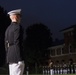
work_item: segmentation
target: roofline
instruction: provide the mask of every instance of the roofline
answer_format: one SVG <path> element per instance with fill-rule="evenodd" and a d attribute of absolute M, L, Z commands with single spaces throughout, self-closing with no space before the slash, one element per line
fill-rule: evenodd
<path fill-rule="evenodd" d="M 50 47 L 47 49 L 53 49 L 61 47 L 62 47 L 66 44 L 63 43 L 63 44 Z"/>
<path fill-rule="evenodd" d="M 61 32 L 64 32 L 62 33 L 68 32 L 74 30 L 74 28 L 69 28 L 71 29 L 67 29 Z"/>
<path fill-rule="evenodd" d="M 75 25 L 71 25 L 71 26 L 64 29 L 60 30 L 60 32 L 65 32 L 63 31 L 69 30 L 75 27 L 76 27 L 76 23 Z"/>

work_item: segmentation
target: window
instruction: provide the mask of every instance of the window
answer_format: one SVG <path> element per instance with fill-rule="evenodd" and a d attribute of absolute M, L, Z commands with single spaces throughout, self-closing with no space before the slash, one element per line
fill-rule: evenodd
<path fill-rule="evenodd" d="M 69 53 L 74 53 L 75 51 L 75 50 L 72 45 L 69 45 Z"/>
<path fill-rule="evenodd" d="M 71 35 L 73 35 L 73 31 L 72 30 Z"/>
<path fill-rule="evenodd" d="M 62 54 L 66 53 L 65 52 L 63 47 L 62 50 Z"/>
<path fill-rule="evenodd" d="M 57 48 L 56 51 L 57 51 L 57 55 L 61 55 L 61 48 Z"/>
<path fill-rule="evenodd" d="M 67 45 L 66 47 L 65 45 L 62 49 L 62 54 L 68 54 L 69 52 Z"/>
<path fill-rule="evenodd" d="M 50 56 L 55 56 L 55 49 L 51 49 L 50 54 L 52 55 Z"/>

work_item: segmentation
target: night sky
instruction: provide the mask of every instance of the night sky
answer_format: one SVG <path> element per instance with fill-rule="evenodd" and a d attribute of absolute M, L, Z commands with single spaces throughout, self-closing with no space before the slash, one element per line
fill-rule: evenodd
<path fill-rule="evenodd" d="M 21 8 L 22 10 L 22 23 L 25 28 L 26 28 L 31 24 L 36 23 L 40 23 L 40 22 L 46 25 L 50 29 L 53 34 L 53 38 L 55 39 L 56 38 L 62 39 L 63 37 L 63 33 L 59 32 L 61 30 L 74 24 L 76 24 L 76 0 L 0 0 L 0 4 L 3 8 L 4 7 L 5 10 L 9 11 L 15 9 Z"/>

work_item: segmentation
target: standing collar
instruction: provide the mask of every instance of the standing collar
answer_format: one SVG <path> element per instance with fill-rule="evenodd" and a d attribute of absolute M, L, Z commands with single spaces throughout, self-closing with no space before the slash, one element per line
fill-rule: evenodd
<path fill-rule="evenodd" d="M 16 24 L 21 25 L 19 23 L 15 22 L 11 22 L 11 24 Z"/>

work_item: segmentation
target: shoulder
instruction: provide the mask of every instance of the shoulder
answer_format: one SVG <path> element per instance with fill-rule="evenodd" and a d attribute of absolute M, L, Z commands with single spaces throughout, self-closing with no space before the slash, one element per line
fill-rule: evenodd
<path fill-rule="evenodd" d="M 6 32 L 9 30 L 11 25 L 10 25 L 6 28 Z"/>
<path fill-rule="evenodd" d="M 14 29 L 17 30 L 15 29 L 20 29 L 20 25 L 14 25 Z"/>

